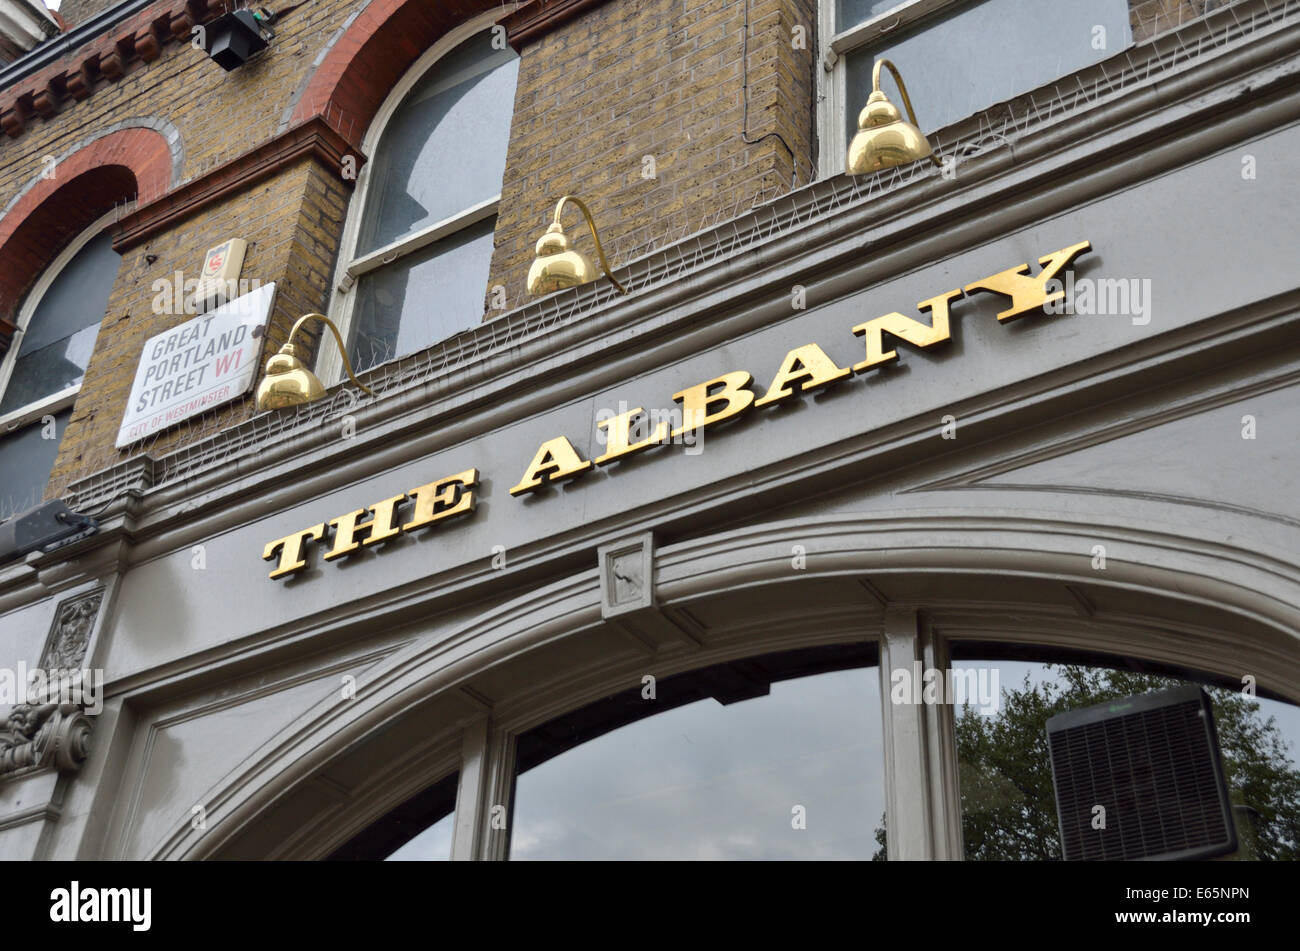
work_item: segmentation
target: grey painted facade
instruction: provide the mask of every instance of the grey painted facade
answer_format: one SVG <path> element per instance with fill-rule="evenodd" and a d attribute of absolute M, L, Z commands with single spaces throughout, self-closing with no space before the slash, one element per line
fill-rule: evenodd
<path fill-rule="evenodd" d="M 1193 50 L 1153 45 L 1150 64 L 1119 80 L 1094 69 L 1078 75 L 1096 95 L 1030 118 L 991 145 L 980 116 L 939 136 L 939 153 L 960 154 L 955 179 L 918 165 L 868 186 L 841 177 L 825 180 L 625 268 L 633 293 L 620 299 L 598 285 L 539 301 L 455 340 L 458 361 L 399 364 L 376 400 L 337 398 L 276 422 L 261 418 L 215 438 L 207 451 L 121 467 L 78 486 L 78 508 L 98 511 L 102 530 L 77 545 L 0 568 L 0 663 L 37 665 L 61 604 L 103 589 L 85 661 L 106 671 L 107 698 L 80 771 L 25 770 L 0 783 L 0 856 L 11 858 L 319 857 L 434 779 L 460 769 L 454 857 L 503 858 L 505 843 L 487 817 L 509 797 L 513 735 L 640 679 L 782 647 L 878 638 L 884 669 L 920 658 L 940 665 L 955 640 L 990 639 L 1108 651 L 1237 678 L 1254 675 L 1262 691 L 1300 703 L 1300 279 L 1293 235 L 1300 216 L 1300 18 L 1294 15 L 1219 36 Z M 863 359 L 855 325 L 976 281 L 1086 239 L 1074 279 L 1149 281 L 1149 322 L 1141 315 L 1043 314 L 999 324 L 1004 297 L 971 294 L 952 304 L 952 341 L 929 351 L 898 343 L 899 362 L 705 431 L 699 453 L 671 444 L 521 499 L 509 494 L 541 442 L 564 434 L 586 459 L 599 455 L 597 413 L 639 406 L 670 410 L 672 393 L 730 371 L 749 370 L 761 395 L 789 349 L 815 341 L 842 367 Z M 961 856 L 950 710 L 898 706 L 885 714 L 891 859 Z M 307 570 L 287 582 L 268 579 L 267 541 L 473 466 L 481 475 L 474 514 L 337 563 L 311 552 Z M 622 613 L 602 592 L 599 549 L 624 541 L 648 551 L 650 607 Z M 356 697 L 342 698 L 344 676 L 356 677 Z"/>

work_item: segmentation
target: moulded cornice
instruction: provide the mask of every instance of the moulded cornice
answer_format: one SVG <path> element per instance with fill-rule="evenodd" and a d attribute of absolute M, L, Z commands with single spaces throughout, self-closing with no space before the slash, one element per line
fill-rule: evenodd
<path fill-rule="evenodd" d="M 506 28 L 508 41 L 517 52 L 529 44 L 534 42 L 582 14 L 604 4 L 609 0 L 529 0 L 513 12 L 497 21 Z"/>

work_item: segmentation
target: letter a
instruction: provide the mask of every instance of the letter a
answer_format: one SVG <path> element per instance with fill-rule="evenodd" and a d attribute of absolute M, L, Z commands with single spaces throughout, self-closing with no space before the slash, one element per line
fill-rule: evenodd
<path fill-rule="evenodd" d="M 592 462 L 582 459 L 566 437 L 560 436 L 543 443 L 519 483 L 509 490 L 513 497 L 541 488 L 544 476 L 552 483 L 578 475 L 592 467 Z"/>

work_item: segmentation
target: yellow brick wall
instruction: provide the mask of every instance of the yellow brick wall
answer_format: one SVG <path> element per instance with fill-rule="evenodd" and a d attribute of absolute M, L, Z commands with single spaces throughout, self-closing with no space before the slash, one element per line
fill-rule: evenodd
<path fill-rule="evenodd" d="M 208 248 L 229 235 L 248 240 L 242 278 L 277 282 L 275 305 L 267 335 L 268 351 L 284 341 L 294 320 L 303 313 L 326 310 L 339 229 L 349 192 L 341 181 L 313 160 L 304 159 L 246 191 L 207 208 L 204 213 L 125 253 L 79 397 L 65 432 L 45 497 L 59 496 L 70 482 L 144 451 L 156 456 L 247 418 L 254 413 L 253 397 L 248 396 L 127 450 L 117 451 L 115 442 L 144 342 L 167 328 L 191 319 L 193 315 L 155 313 L 156 281 L 171 279 L 177 270 L 192 277 Z"/>
<path fill-rule="evenodd" d="M 278 282 L 277 301 L 266 349 L 281 344 L 293 319 L 302 312 L 326 310 L 337 245 L 352 189 L 309 159 L 185 220 L 124 255 L 103 323 L 47 489 L 46 497 L 56 497 L 73 481 L 147 450 L 156 455 L 251 415 L 251 399 L 232 403 L 148 443 L 119 452 L 114 444 L 143 344 L 148 337 L 191 318 L 192 314 L 153 314 L 153 282 L 181 270 L 187 278 L 197 275 L 206 249 L 233 235 L 250 241 L 242 278 Z M 314 0 L 275 25 L 276 36 L 270 51 L 229 74 L 188 44 L 168 43 L 157 61 L 137 64 L 116 83 L 102 81 L 85 101 L 64 100 L 57 115 L 45 120 L 32 118 L 18 138 L 0 135 L 0 209 L 42 173 L 44 156 L 62 156 L 122 119 L 163 119 L 179 131 L 183 154 L 181 181 L 196 178 L 274 136 L 296 90 L 306 79 L 313 59 L 358 5 L 347 0 Z"/>
<path fill-rule="evenodd" d="M 93 94 L 82 101 L 64 98 L 57 113 L 49 119 L 30 118 L 23 134 L 16 138 L 0 135 L 0 208 L 5 208 L 14 194 L 41 172 L 44 155 L 60 156 L 113 123 L 129 118 L 160 117 L 178 129 L 184 149 L 183 179 L 192 178 L 272 137 L 299 83 L 305 79 L 314 57 L 357 5 L 353 0 L 313 0 L 279 22 L 271 49 L 228 74 L 201 51 L 175 41 L 167 43 L 154 63 L 134 63 L 126 75 L 115 82 L 98 81 Z"/>
<path fill-rule="evenodd" d="M 576 192 L 590 204 L 614 267 L 653 242 L 699 229 L 725 209 L 745 210 L 759 198 L 772 199 L 792 188 L 793 161 L 798 161 L 800 185 L 808 182 L 814 162 L 815 108 L 813 73 L 816 25 L 814 0 L 750 0 L 749 77 L 750 90 L 749 139 L 779 132 L 794 154 L 773 137 L 751 145 L 742 140 L 744 3 L 727 0 L 642 0 L 605 4 L 527 46 L 522 55 L 490 284 L 503 286 L 509 308 L 526 301 L 525 281 L 537 238 L 546 230 L 554 203 L 566 192 Z M 574 208 L 564 222 L 577 247 L 595 258 L 592 244 Z M 803 26 L 806 49 L 795 49 L 795 26 Z M 647 156 L 653 158 L 655 178 L 643 176 Z"/>

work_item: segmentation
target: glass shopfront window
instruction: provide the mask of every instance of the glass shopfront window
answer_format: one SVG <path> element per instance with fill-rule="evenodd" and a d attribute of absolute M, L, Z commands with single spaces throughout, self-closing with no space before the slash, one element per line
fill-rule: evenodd
<path fill-rule="evenodd" d="M 877 850 L 877 829 L 884 819 L 884 789 L 880 690 L 875 647 L 856 646 L 805 650 L 737 661 L 656 682 L 652 698 L 646 683 L 519 737 L 510 852 L 511 859 L 869 859 Z"/>
<path fill-rule="evenodd" d="M 1300 859 L 1300 707 L 1282 701 L 1244 695 L 1239 685 L 1149 669 L 1103 666 L 1094 658 L 1077 663 L 1040 661 L 1044 653 L 1014 648 L 980 652 L 954 648 L 954 669 L 973 682 L 983 677 L 994 689 L 1000 701 L 983 709 L 974 699 L 959 704 L 955 714 L 965 858 L 972 860 L 1060 860 L 1062 852 L 1046 726 L 1051 716 L 1138 694 L 1189 684 L 1202 685 L 1210 696 L 1239 842 L 1238 859 Z"/>
<path fill-rule="evenodd" d="M 121 260 L 102 221 L 78 237 L 48 269 L 29 293 L 18 315 L 18 332 L 8 352 L 0 360 L 0 522 L 41 502 L 97 337 Z"/>
<path fill-rule="evenodd" d="M 447 861 L 451 856 L 459 773 L 451 773 L 375 822 L 327 857 L 333 860 Z"/>

